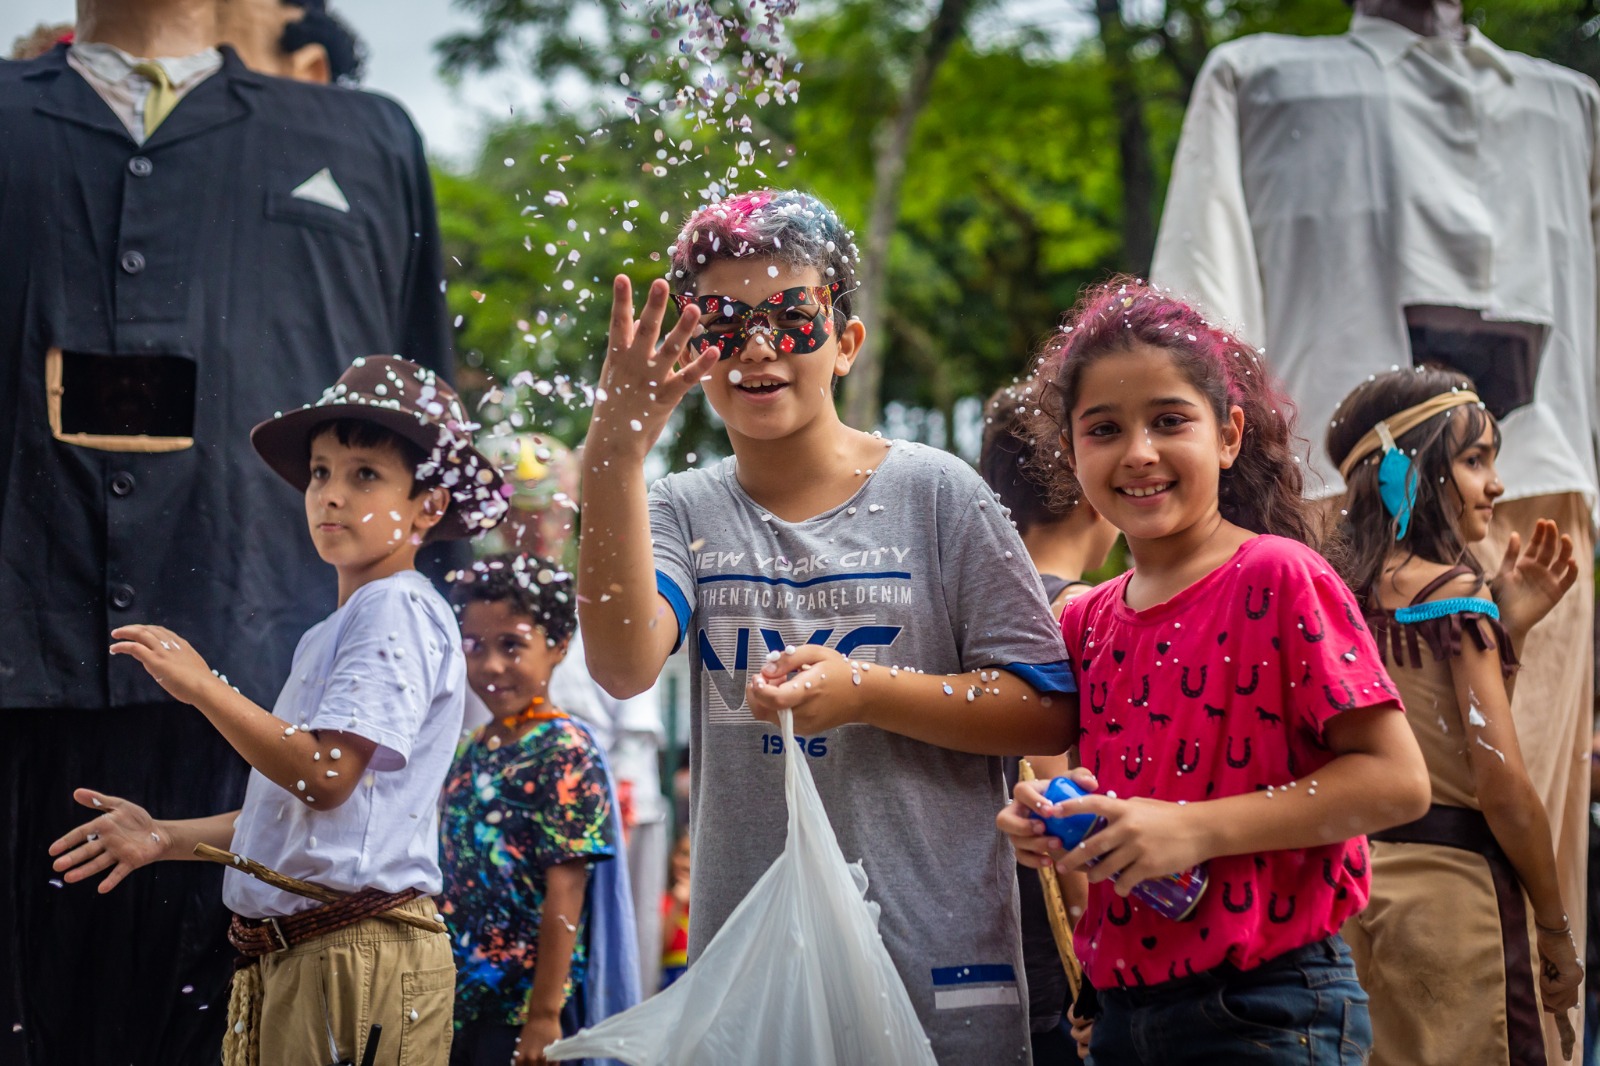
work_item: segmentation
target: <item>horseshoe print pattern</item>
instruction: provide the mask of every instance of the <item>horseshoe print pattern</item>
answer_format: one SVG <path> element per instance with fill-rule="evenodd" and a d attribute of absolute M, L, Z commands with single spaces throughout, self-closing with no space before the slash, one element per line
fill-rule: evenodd
<path fill-rule="evenodd" d="M 1352 710 L 1356 704 L 1355 695 L 1350 686 L 1347 682 L 1341 681 L 1339 683 L 1344 693 L 1344 699 L 1340 700 L 1334 694 L 1332 687 L 1326 683 L 1323 687 L 1328 704 L 1337 711 Z"/>
<path fill-rule="evenodd" d="M 1322 864 L 1322 874 L 1324 882 L 1335 891 L 1335 899 L 1344 900 L 1348 894 L 1348 888 L 1335 879 L 1333 873 L 1333 860 L 1325 857 Z M 1344 858 L 1345 868 L 1349 869 L 1349 854 L 1347 853 Z"/>
<path fill-rule="evenodd" d="M 1144 746 L 1141 742 L 1137 747 L 1137 755 L 1134 754 L 1135 750 L 1132 746 L 1125 746 L 1123 761 L 1123 776 L 1131 781 L 1139 777 L 1144 767 Z"/>
<path fill-rule="evenodd" d="M 1252 665 L 1250 669 L 1250 679 L 1248 685 L 1235 685 L 1235 693 L 1242 696 L 1254 694 L 1260 683 L 1260 667 L 1256 665 Z"/>
<path fill-rule="evenodd" d="M 1125 576 L 1075 599 L 1063 617 L 1063 634 L 1084 695 L 1082 757 L 1119 797 L 1195 802 L 1256 792 L 1263 802 L 1313 804 L 1304 781 L 1292 797 L 1282 791 L 1291 780 L 1315 774 L 1334 757 L 1324 742 L 1323 724 L 1345 710 L 1392 698 L 1371 636 L 1343 586 L 1330 577 L 1326 563 L 1301 545 L 1264 535 L 1253 539 L 1226 565 L 1163 604 L 1138 613 L 1127 607 Z M 1258 960 L 1333 933 L 1364 899 L 1371 866 L 1361 841 L 1307 850 L 1291 861 L 1280 852 L 1208 859 L 1211 883 L 1197 905 L 1196 920 L 1174 924 L 1134 899 L 1118 896 L 1110 881 L 1094 882 L 1078 935 L 1088 973 L 1111 988 L 1202 973 L 1228 958 Z"/>

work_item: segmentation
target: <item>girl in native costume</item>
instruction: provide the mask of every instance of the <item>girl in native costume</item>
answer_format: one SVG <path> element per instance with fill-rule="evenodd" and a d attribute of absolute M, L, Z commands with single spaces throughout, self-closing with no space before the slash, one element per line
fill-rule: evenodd
<path fill-rule="evenodd" d="M 1371 1003 L 1375 1063 L 1547 1063 L 1538 1009 L 1555 1013 L 1568 1059 L 1572 1042 L 1565 1014 L 1577 1001 L 1582 974 L 1560 892 L 1548 818 L 1525 768 L 1509 706 L 1521 637 L 1573 584 L 1572 542 L 1542 520 L 1524 556 L 1515 536 L 1492 583 L 1469 548 L 1485 538 L 1502 485 L 1495 470 L 1501 431 L 1464 376 L 1439 369 L 1407 369 L 1375 377 L 1350 394 L 1335 413 L 1326 444 L 1348 485 L 1335 553 L 1385 659 L 1429 768 L 1433 798 L 1428 814 L 1415 822 L 1372 835 L 1371 902 L 1343 927 Z"/>

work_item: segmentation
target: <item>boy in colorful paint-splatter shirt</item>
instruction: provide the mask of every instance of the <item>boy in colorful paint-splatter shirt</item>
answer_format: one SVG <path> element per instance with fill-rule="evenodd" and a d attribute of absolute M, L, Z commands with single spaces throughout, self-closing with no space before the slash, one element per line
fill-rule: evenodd
<path fill-rule="evenodd" d="M 486 559 L 464 575 L 455 593 L 470 684 L 495 717 L 459 747 L 442 796 L 443 913 L 450 930 L 458 973 L 452 1066 L 542 1062 L 542 1048 L 579 1028 L 587 964 L 590 865 L 616 856 L 620 846 L 603 756 L 586 730 L 546 699 L 551 670 L 562 660 L 576 624 L 570 577 L 549 561 L 521 556 Z"/>

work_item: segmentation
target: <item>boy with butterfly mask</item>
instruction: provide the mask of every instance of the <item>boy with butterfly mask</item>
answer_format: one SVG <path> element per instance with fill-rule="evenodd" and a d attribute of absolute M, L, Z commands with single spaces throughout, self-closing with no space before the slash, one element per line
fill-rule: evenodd
<path fill-rule="evenodd" d="M 850 314 L 856 249 L 834 211 L 803 192 L 759 191 L 703 208 L 690 217 L 673 248 L 670 280 L 655 282 L 637 322 L 627 278 L 617 278 L 609 348 L 584 459 L 585 509 L 579 561 L 580 620 L 593 676 L 619 698 L 648 686 L 674 648 L 687 644 L 691 670 L 692 834 L 691 966 L 784 845 L 782 709 L 788 709 L 843 852 L 865 868 L 867 898 L 882 908 L 880 931 L 939 1059 L 950 1062 L 1027 1062 L 1029 1041 L 1012 856 L 991 825 L 1005 797 L 999 754 L 1064 750 L 1076 705 L 1064 648 L 1023 545 L 995 496 L 964 461 L 941 451 L 860 432 L 839 421 L 831 384 L 850 370 L 866 331 Z M 726 426 L 733 457 L 645 485 L 644 459 L 683 396 L 698 382 Z M 662 338 L 670 288 L 678 290 L 681 318 Z M 938 855 L 940 877 L 926 877 L 929 854 Z"/>

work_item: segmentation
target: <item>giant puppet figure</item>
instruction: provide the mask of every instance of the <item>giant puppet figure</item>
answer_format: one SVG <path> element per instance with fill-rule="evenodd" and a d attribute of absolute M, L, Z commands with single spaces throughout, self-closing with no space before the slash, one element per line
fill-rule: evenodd
<path fill-rule="evenodd" d="M 194 709 L 171 701 L 131 660 L 108 658 L 109 631 L 127 621 L 158 623 L 183 632 L 247 695 L 268 706 L 283 682 L 298 636 L 334 607 L 335 593 L 307 538 L 303 502 L 251 453 L 248 428 L 336 377 L 356 356 L 395 352 L 444 370 L 450 351 L 432 187 L 418 135 L 398 105 L 373 95 L 263 76 L 246 68 L 229 47 L 218 48 L 217 0 L 79 0 L 76 42 L 30 61 L 0 65 L 0 447 L 0 875 L 7 910 L 0 945 L 0 1061 L 35 1066 L 71 1063 L 187 1064 L 216 1061 L 231 958 L 215 866 L 178 863 L 140 872 L 104 896 L 93 883 L 54 882 L 47 845 L 79 820 L 71 786 L 92 781 L 165 817 L 185 818 L 239 804 L 247 767 Z"/>
<path fill-rule="evenodd" d="M 1502 49 L 1462 22 L 1459 0 L 1357 0 L 1349 33 L 1326 37 L 1252 36 L 1216 47 L 1200 74 L 1184 124 L 1151 275 L 1261 344 L 1299 407 L 1301 431 L 1314 442 L 1312 483 L 1331 497 L 1343 488 L 1320 446 L 1335 404 L 1367 376 L 1401 365 L 1441 362 L 1471 375 L 1505 431 L 1499 466 L 1507 491 L 1496 510 L 1487 563 L 1492 568 L 1513 529 L 1527 542 L 1535 518 L 1552 518 L 1575 540 L 1581 569 L 1577 586 L 1528 637 L 1515 695 L 1515 715 L 1528 768 L 1548 809 L 1572 925 L 1583 944 L 1592 688 L 1593 528 L 1596 500 L 1597 221 L 1600 210 L 1600 93 L 1591 79 L 1567 69 Z"/>

